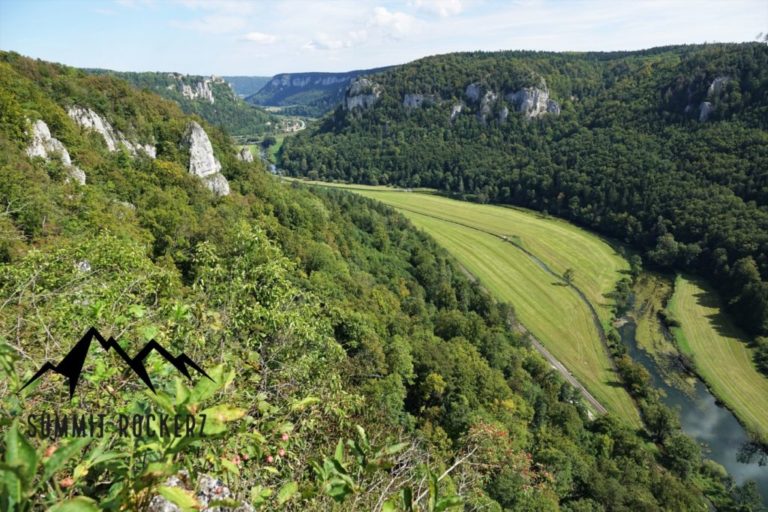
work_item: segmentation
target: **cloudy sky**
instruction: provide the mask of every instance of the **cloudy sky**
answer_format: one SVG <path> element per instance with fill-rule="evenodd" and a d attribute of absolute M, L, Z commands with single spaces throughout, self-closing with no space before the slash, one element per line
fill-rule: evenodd
<path fill-rule="evenodd" d="M 283 1 L 237 0 L 0 0 L 0 48 L 47 60 L 78 66 L 143 71 L 175 71 L 198 74 L 249 75 L 271 75 L 281 72 L 316 71 L 341 71 L 407 62 L 422 56 L 464 50 L 530 49 L 564 51 L 637 49 L 670 44 L 757 40 L 759 34 L 768 32 L 768 0 L 330 0 L 287 0 Z"/>

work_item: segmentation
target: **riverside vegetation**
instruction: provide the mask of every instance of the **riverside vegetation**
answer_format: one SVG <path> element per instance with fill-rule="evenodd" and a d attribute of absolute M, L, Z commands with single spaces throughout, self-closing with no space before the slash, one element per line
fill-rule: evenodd
<path fill-rule="evenodd" d="M 0 473 L 0 507 L 4 510 L 136 510 L 164 498 L 186 511 L 202 508 L 197 486 L 212 474 L 227 484 L 219 506 L 295 510 L 706 510 L 708 499 L 722 510 L 747 510 L 756 504 L 753 490 L 736 486 L 719 469 L 701 461 L 696 445 L 673 429 L 660 436 L 634 427 L 611 414 L 591 419 L 579 397 L 514 330 L 514 313 L 472 281 L 435 242 L 385 205 L 341 191 L 310 190 L 276 181 L 259 164 L 240 161 L 227 134 L 147 91 L 138 91 L 119 79 L 2 53 L 0 57 L 0 344 L 0 426 L 3 434 Z M 26 436 L 24 417 L 55 408 L 62 412 L 90 409 L 133 415 L 207 413 L 206 438 L 117 437 L 40 440 Z M 185 381 L 159 357 L 146 360 L 158 394 L 154 395 L 125 373 L 112 352 L 90 353 L 75 397 L 70 403 L 64 381 L 50 373 L 19 394 L 20 386 L 46 361 L 56 362 L 91 325 L 114 337 L 130 355 L 153 338 L 174 353 L 184 352 L 208 371 L 213 380 Z M 193 119 L 206 133 L 230 194 L 215 195 L 198 176 L 189 173 L 190 155 L 184 139 Z M 92 109 L 128 139 L 155 147 L 157 157 L 122 146 L 111 152 L 100 134 L 77 125 L 66 113 L 71 106 Z M 71 159 L 28 157 L 33 122 L 44 121 Z M 73 164 L 86 175 L 85 185 L 74 179 Z"/>

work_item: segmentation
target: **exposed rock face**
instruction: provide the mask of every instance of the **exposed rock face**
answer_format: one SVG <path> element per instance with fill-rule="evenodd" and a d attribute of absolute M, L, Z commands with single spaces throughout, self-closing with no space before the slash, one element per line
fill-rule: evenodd
<path fill-rule="evenodd" d="M 550 100 L 548 90 L 545 85 L 544 87 L 528 87 L 512 93 L 507 94 L 505 98 L 516 107 L 517 111 L 522 112 L 528 118 L 535 118 L 546 113 L 560 114 L 560 107 L 554 100 Z"/>
<path fill-rule="evenodd" d="M 87 180 L 84 171 L 73 165 L 69 153 L 63 143 L 57 139 L 52 137 L 49 128 L 45 122 L 41 120 L 36 120 L 32 126 L 32 141 L 30 145 L 27 149 L 27 153 L 30 158 L 36 157 L 40 157 L 48 161 L 53 157 L 58 156 L 64 166 L 67 170 L 70 177 L 83 186 Z"/>
<path fill-rule="evenodd" d="M 459 103 L 460 104 L 454 104 L 451 111 L 450 120 L 454 121 L 462 111 L 463 107 L 463 105 Z"/>
<path fill-rule="evenodd" d="M 553 114 L 557 116 L 561 113 L 561 109 L 559 104 L 555 101 L 550 99 L 547 102 L 547 113 L 549 113 Z"/>
<path fill-rule="evenodd" d="M 722 92 L 730 79 L 725 76 L 719 76 L 714 79 L 710 85 L 707 92 L 707 100 L 715 100 Z M 700 113 L 698 118 L 700 122 L 706 122 L 715 109 L 714 104 L 710 101 L 705 101 L 700 103 L 698 111 Z"/>
<path fill-rule="evenodd" d="M 705 101 L 700 104 L 699 111 L 699 122 L 706 122 L 711 114 L 714 110 L 714 106 L 711 102 Z"/>
<path fill-rule="evenodd" d="M 436 99 L 434 95 L 426 95 L 420 94 L 408 93 L 404 95 L 403 106 L 407 108 L 419 108 L 423 106 L 427 106 L 435 103 Z"/>
<path fill-rule="evenodd" d="M 69 117 L 82 127 L 87 129 L 94 130 L 100 134 L 104 139 L 109 151 L 113 152 L 118 150 L 119 141 L 111 125 L 101 116 L 92 110 L 85 108 L 74 106 L 67 110 Z"/>
<path fill-rule="evenodd" d="M 366 78 L 360 78 L 353 81 L 347 91 L 345 96 L 345 100 L 344 104 L 346 109 L 351 111 L 355 109 L 367 109 L 372 107 L 379 99 L 383 90 L 380 85 Z"/>
<path fill-rule="evenodd" d="M 67 113 L 77 124 L 86 129 L 93 130 L 99 133 L 103 138 L 110 152 L 118 151 L 120 145 L 125 146 L 128 151 L 135 156 L 141 151 L 152 158 L 156 158 L 156 148 L 149 144 L 143 145 L 129 141 L 122 133 L 114 129 L 107 120 L 91 109 L 77 106 L 73 106 L 68 109 Z"/>
<path fill-rule="evenodd" d="M 33 123 L 32 130 L 32 141 L 30 145 L 27 149 L 27 154 L 31 157 L 41 157 L 49 161 L 51 155 L 58 154 L 64 165 L 71 166 L 71 161 L 70 156 L 65 146 L 59 140 L 52 137 L 49 129 L 46 123 L 42 120 L 38 120 Z"/>
<path fill-rule="evenodd" d="M 237 158 L 242 161 L 249 162 L 253 162 L 253 155 L 249 149 L 250 148 L 244 147 L 239 151 L 238 155 L 237 153 Z"/>
<path fill-rule="evenodd" d="M 476 83 L 471 83 L 473 84 L 468 85 L 465 91 L 466 97 L 472 102 L 477 102 L 480 98 L 481 92 L 481 88 L 480 84 Z"/>
<path fill-rule="evenodd" d="M 205 78 L 205 80 L 197 82 L 191 85 L 182 82 L 182 87 L 181 92 L 184 97 L 191 100 L 200 99 L 208 102 L 212 104 L 215 103 L 213 92 L 210 87 L 211 80 Z"/>
<path fill-rule="evenodd" d="M 206 133 L 200 125 L 195 122 L 191 122 L 188 126 L 184 141 L 189 147 L 190 162 L 189 167 L 189 172 L 203 180 L 207 187 L 217 195 L 228 195 L 230 191 L 228 182 L 224 176 L 220 173 L 221 165 L 217 158 L 215 157 L 211 143 Z"/>
<path fill-rule="evenodd" d="M 509 109 L 506 107 L 502 107 L 499 111 L 498 115 L 498 119 L 500 123 L 504 123 L 508 117 L 509 113 Z"/>
<path fill-rule="evenodd" d="M 708 97 L 714 97 L 719 95 L 724 89 L 730 78 L 726 76 L 721 76 L 716 78 L 715 78 L 708 88 Z"/>
<path fill-rule="evenodd" d="M 528 118 L 535 118 L 547 113 L 559 115 L 561 106 L 553 100 L 549 99 L 549 93 L 543 78 L 539 87 L 529 87 L 508 93 L 504 97 L 518 112 L 522 112 Z M 495 104 L 499 101 L 499 94 L 490 90 L 486 90 L 478 83 L 472 83 L 465 88 L 465 95 L 470 102 L 478 104 L 477 117 L 483 124 L 493 112 Z M 503 122 L 508 118 L 509 108 L 503 107 L 498 113 L 499 121 Z M 452 120 L 454 116 L 452 112 Z"/>
<path fill-rule="evenodd" d="M 480 102 L 478 113 L 478 119 L 484 124 L 488 116 L 492 114 L 493 107 L 498 99 L 498 94 L 492 91 L 487 91 L 483 96 Z"/>

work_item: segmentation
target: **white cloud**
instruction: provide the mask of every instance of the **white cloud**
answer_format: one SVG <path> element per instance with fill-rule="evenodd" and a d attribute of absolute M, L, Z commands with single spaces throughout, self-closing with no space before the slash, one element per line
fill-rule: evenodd
<path fill-rule="evenodd" d="M 267 45 L 276 42 L 277 38 L 275 35 L 255 31 L 242 35 L 241 40 L 252 42 L 259 44 L 263 44 Z"/>
<path fill-rule="evenodd" d="M 303 47 L 304 49 L 317 50 L 336 50 L 344 48 L 348 48 L 352 46 L 352 41 L 349 39 L 340 39 L 334 38 L 324 33 L 318 33 L 314 39 L 306 43 Z"/>
<path fill-rule="evenodd" d="M 416 19 L 412 16 L 405 13 L 396 11 L 394 12 L 390 11 L 384 7 L 374 7 L 373 14 L 369 25 L 383 29 L 386 35 L 392 36 L 396 38 L 412 31 L 416 24 Z"/>
<path fill-rule="evenodd" d="M 423 11 L 443 17 L 453 16 L 461 13 L 463 9 L 462 0 L 410 0 L 409 5 Z"/>

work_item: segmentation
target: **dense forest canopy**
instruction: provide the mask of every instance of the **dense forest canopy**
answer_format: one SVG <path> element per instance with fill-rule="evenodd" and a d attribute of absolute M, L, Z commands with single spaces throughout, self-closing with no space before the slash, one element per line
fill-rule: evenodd
<path fill-rule="evenodd" d="M 290 174 L 332 180 L 411 187 L 426 186 L 476 201 L 516 204 L 561 216 L 641 248 L 646 260 L 657 267 L 693 270 L 714 280 L 734 317 L 750 334 L 768 334 L 768 45 L 756 43 L 664 47 L 645 51 L 600 53 L 484 52 L 450 54 L 422 59 L 373 77 L 380 94 L 371 108 L 339 107 L 315 128 L 287 141 L 282 150 L 282 165 Z M 540 110 L 525 110 L 521 90 L 534 102 L 547 98 L 554 103 L 541 103 Z"/>
<path fill-rule="evenodd" d="M 227 134 L 198 118 L 185 115 L 177 105 L 111 76 L 96 75 L 3 52 L 0 56 L 0 336 L 0 422 L 4 438 L 0 506 L 22 510 L 71 500 L 78 511 L 142 509 L 161 492 L 181 501 L 195 498 L 161 485 L 184 469 L 192 482 L 206 473 L 224 479 L 236 499 L 270 510 L 447 510 L 464 504 L 466 510 L 706 510 L 708 499 L 723 510 L 744 510 L 758 501 L 753 487 L 736 487 L 720 466 L 702 461 L 698 446 L 678 431 L 672 411 L 660 407 L 656 425 L 638 433 L 610 416 L 591 418 L 578 395 L 511 327 L 515 314 L 467 277 L 435 243 L 386 206 L 344 192 L 316 190 L 284 183 L 264 172 L 261 163 L 241 162 Z M 28 439 L 19 421 L 53 403 L 126 413 L 204 411 L 214 419 L 205 438 L 180 442 L 156 437 L 57 440 Z M 149 365 L 159 391 L 154 396 L 120 370 L 113 353 L 92 354 L 74 402 L 69 403 L 62 379 L 46 376 L 39 385 L 19 393 L 20 386 L 47 360 L 55 360 L 93 324 L 134 354 L 150 337 L 196 361 L 215 378 L 188 385 L 158 358 Z M 183 135 L 193 119 L 207 132 L 232 193 L 217 197 L 187 170 L 190 162 Z M 101 136 L 74 123 L 66 109 L 74 105 L 93 110 L 127 137 L 156 146 L 156 158 L 122 149 L 110 151 Z M 28 156 L 32 122 L 43 120 L 88 178 L 83 186 L 67 176 L 65 161 Z"/>

